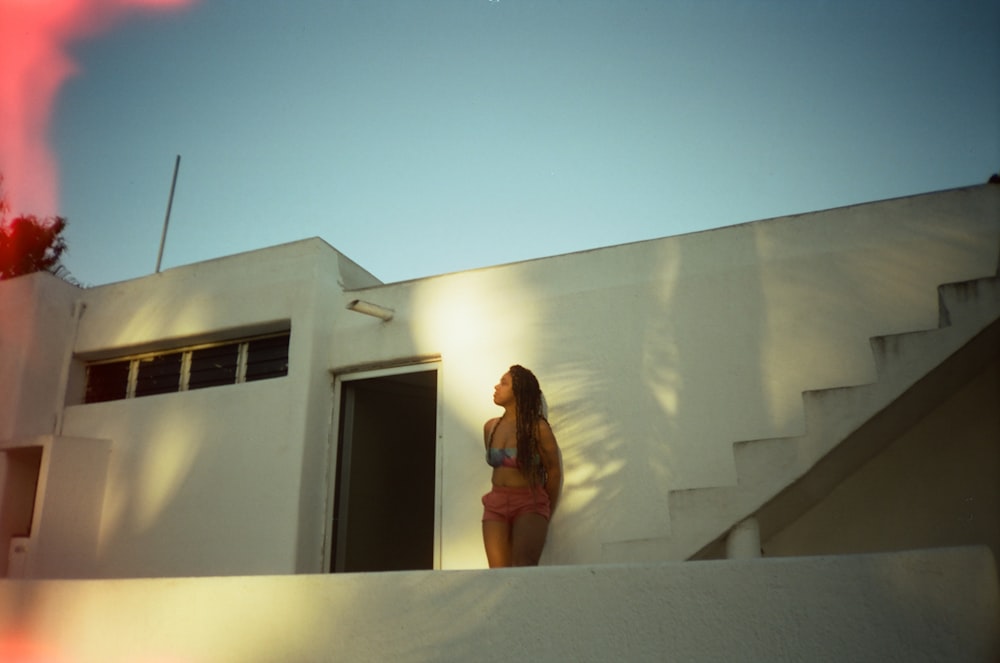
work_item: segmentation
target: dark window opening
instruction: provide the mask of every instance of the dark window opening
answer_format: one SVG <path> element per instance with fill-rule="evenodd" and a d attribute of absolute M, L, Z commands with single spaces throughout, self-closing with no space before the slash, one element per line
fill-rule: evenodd
<path fill-rule="evenodd" d="M 259 339 L 248 342 L 246 374 L 245 381 L 252 381 L 286 376 L 288 372 L 288 357 L 289 335 L 285 335 Z"/>
<path fill-rule="evenodd" d="M 195 389 L 223 385 L 234 384 L 236 380 L 239 358 L 239 344 L 228 344 L 228 345 L 208 347 L 192 351 L 189 373 L 188 389 Z"/>
<path fill-rule="evenodd" d="M 108 363 L 90 365 L 87 369 L 86 389 L 85 402 L 90 403 L 118 400 L 126 398 L 131 360 L 125 360 Z"/>
<path fill-rule="evenodd" d="M 136 382 L 135 395 L 137 397 L 178 391 L 180 384 L 182 357 L 181 352 L 144 358 L 139 360 L 138 374 Z"/>

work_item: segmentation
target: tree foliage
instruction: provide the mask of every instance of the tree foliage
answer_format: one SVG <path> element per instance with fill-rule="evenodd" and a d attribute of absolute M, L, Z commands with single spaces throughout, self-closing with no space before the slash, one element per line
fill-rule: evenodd
<path fill-rule="evenodd" d="M 9 205 L 0 190 L 0 280 L 40 271 L 47 271 L 62 277 L 65 270 L 60 263 L 60 259 L 66 248 L 66 242 L 62 235 L 67 221 L 62 217 L 57 216 L 42 218 L 29 214 L 24 214 L 8 219 Z"/>
<path fill-rule="evenodd" d="M 22 215 L 9 220 L 4 220 L 0 232 L 0 280 L 40 271 L 56 272 L 59 267 L 60 257 L 66 249 L 65 239 L 61 236 L 66 224 L 65 219 L 57 216 L 46 219 L 40 219 L 33 215 Z"/>

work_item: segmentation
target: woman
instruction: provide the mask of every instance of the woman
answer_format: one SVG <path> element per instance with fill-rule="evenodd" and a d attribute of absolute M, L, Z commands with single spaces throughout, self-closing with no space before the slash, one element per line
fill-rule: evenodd
<path fill-rule="evenodd" d="M 484 439 L 488 464 L 493 467 L 492 478 L 493 489 L 482 498 L 484 512 L 482 525 L 485 549 L 490 568 L 537 565 L 546 539 L 550 515 L 555 507 L 561 480 L 559 451 L 555 437 L 542 412 L 542 394 L 537 379 L 530 370 L 514 364 L 494 388 L 493 402 L 505 409 L 502 416 L 488 420 L 484 426 Z"/>

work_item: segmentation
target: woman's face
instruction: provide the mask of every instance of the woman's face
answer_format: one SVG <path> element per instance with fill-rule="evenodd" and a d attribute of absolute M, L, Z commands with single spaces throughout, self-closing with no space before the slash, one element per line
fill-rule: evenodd
<path fill-rule="evenodd" d="M 493 399 L 495 404 L 502 406 L 514 403 L 514 398 L 511 374 L 508 372 L 501 377 L 499 382 L 494 388 L 494 392 Z"/>

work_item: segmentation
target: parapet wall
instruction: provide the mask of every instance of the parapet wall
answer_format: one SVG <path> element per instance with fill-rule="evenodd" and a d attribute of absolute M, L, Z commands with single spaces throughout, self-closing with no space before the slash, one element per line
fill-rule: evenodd
<path fill-rule="evenodd" d="M 0 581 L 0 660 L 17 651 L 23 661 L 101 662 L 176 661 L 213 663 L 271 661 L 594 661 L 729 660 L 752 661 L 997 661 L 998 588 L 992 555 L 983 547 L 863 555 L 629 565 L 573 566 L 502 570 L 86 581 Z"/>

